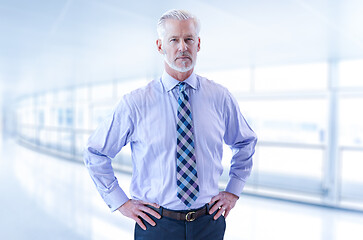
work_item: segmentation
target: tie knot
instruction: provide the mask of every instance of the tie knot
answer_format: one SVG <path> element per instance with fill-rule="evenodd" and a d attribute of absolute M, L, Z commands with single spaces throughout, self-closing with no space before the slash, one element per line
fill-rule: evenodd
<path fill-rule="evenodd" d="M 185 90 L 185 86 L 186 86 L 185 82 L 181 82 L 180 84 L 179 82 L 179 90 L 180 92 L 184 92 Z"/>

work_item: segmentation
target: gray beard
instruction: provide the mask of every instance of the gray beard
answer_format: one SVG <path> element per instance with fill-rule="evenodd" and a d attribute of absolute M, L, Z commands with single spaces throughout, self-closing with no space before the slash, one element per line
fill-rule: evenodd
<path fill-rule="evenodd" d="M 195 64 L 195 61 L 193 61 L 191 65 L 188 67 L 180 67 L 176 66 L 173 62 L 169 62 L 167 58 L 167 56 L 168 55 L 164 54 L 164 60 L 168 65 L 171 68 L 179 72 L 183 72 L 183 73 L 188 71 L 194 68 Z"/>

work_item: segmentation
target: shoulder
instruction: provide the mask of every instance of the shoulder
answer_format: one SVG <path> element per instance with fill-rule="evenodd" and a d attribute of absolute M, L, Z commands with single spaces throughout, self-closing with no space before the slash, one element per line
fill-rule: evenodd
<path fill-rule="evenodd" d="M 230 96 L 230 94 L 227 88 L 222 85 L 218 83 L 213 80 L 197 75 L 197 79 L 198 79 L 201 90 L 211 95 L 215 96 L 219 96 L 224 98 Z"/>
<path fill-rule="evenodd" d="M 239 108 L 238 103 L 236 99 L 227 88 L 222 85 L 204 77 L 198 76 L 199 81 L 201 89 L 201 90 L 204 94 L 204 96 L 208 96 L 208 100 L 209 99 L 220 104 L 223 109 L 234 109 Z"/>
<path fill-rule="evenodd" d="M 159 79 L 154 79 L 148 83 L 144 86 L 134 90 L 128 93 L 123 96 L 121 101 L 123 101 L 129 104 L 130 105 L 136 104 L 136 105 L 144 103 L 145 101 L 149 101 L 154 98 L 158 95 L 158 93 L 162 92 L 162 86 Z"/>
<path fill-rule="evenodd" d="M 131 91 L 130 92 L 123 95 L 119 100 L 114 109 L 114 112 L 118 115 L 130 116 L 134 116 L 138 111 L 139 113 L 140 108 L 145 108 L 143 107 L 148 106 L 151 98 L 155 98 L 156 94 L 156 92 L 160 91 L 159 82 L 161 82 L 157 79 L 151 81 L 144 86 Z"/>

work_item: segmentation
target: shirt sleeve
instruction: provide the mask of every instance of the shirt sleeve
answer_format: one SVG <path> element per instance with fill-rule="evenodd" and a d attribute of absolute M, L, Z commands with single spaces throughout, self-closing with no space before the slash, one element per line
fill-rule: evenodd
<path fill-rule="evenodd" d="M 253 164 L 252 157 L 255 151 L 255 146 L 257 142 L 257 137 L 241 113 L 236 99 L 227 91 L 225 102 L 225 109 L 224 113 L 226 130 L 225 129 L 224 139 L 225 143 L 230 146 L 232 153 L 231 165 L 229 175 L 229 180 L 225 190 L 238 196 L 241 194 L 247 179 L 250 175 Z"/>
<path fill-rule="evenodd" d="M 119 185 L 111 164 L 111 158 L 114 158 L 124 145 L 125 146 L 131 140 L 134 128 L 131 109 L 125 97 L 124 97 L 117 106 L 113 112 L 96 130 L 90 137 L 86 146 L 84 153 L 84 161 L 87 168 L 92 179 L 95 184 L 98 191 L 103 199 L 110 209 L 111 211 L 115 211 L 129 199 L 125 193 Z"/>

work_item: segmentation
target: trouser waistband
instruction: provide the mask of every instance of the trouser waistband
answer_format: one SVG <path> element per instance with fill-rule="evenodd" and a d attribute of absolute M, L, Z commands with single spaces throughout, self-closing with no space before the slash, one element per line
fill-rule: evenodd
<path fill-rule="evenodd" d="M 158 209 L 151 206 L 148 206 L 151 208 L 158 212 L 158 213 L 164 217 L 172 218 L 173 219 L 182 221 L 186 221 L 190 222 L 195 220 L 202 216 L 207 215 L 209 215 L 209 205 L 207 204 L 202 207 L 198 209 L 184 210 L 181 211 L 171 210 L 161 207 Z"/>

